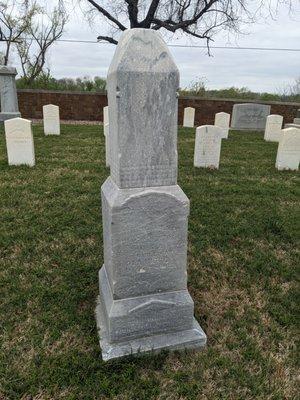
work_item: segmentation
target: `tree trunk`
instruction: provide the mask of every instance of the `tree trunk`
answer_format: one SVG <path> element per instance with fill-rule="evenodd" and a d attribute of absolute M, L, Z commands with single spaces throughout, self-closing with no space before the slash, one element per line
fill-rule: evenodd
<path fill-rule="evenodd" d="M 6 50 L 4 58 L 4 64 L 5 66 L 8 65 L 9 54 L 10 50 L 11 43 L 8 39 L 7 44 Z"/>

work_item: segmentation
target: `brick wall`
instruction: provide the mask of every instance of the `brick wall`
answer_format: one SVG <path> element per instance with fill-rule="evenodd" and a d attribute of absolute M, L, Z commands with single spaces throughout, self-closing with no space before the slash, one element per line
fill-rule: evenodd
<path fill-rule="evenodd" d="M 22 117 L 40 119 L 42 118 L 42 106 L 46 104 L 54 104 L 60 106 L 60 118 L 66 120 L 80 120 L 103 121 L 103 107 L 107 105 L 107 98 L 105 93 L 66 92 L 54 91 L 32 90 L 18 90 L 18 94 L 19 106 Z M 233 105 L 237 103 L 250 102 L 256 103 L 271 104 L 271 114 L 278 114 L 284 116 L 284 123 L 292 122 L 296 115 L 297 111 L 300 107 L 300 103 L 287 103 L 233 100 L 229 99 L 208 99 L 196 97 L 180 97 L 179 101 L 178 118 L 180 126 L 183 120 L 183 111 L 185 107 L 193 107 L 196 109 L 195 118 L 195 125 L 213 124 L 215 113 L 223 111 L 231 114 Z"/>
<path fill-rule="evenodd" d="M 271 114 L 277 114 L 282 115 L 284 119 L 284 123 L 293 122 L 293 120 L 296 116 L 297 111 L 300 107 L 300 103 L 287 103 L 255 101 L 249 101 L 226 99 L 208 99 L 196 97 L 181 97 L 179 100 L 179 107 L 178 114 L 179 123 L 182 124 L 183 118 L 183 111 L 185 107 L 191 107 L 195 108 L 195 125 L 213 124 L 214 120 L 215 114 L 219 112 L 225 112 L 232 114 L 233 105 L 239 103 L 258 103 L 271 105 Z"/>
<path fill-rule="evenodd" d="M 97 93 L 52 91 L 34 90 L 27 89 L 25 90 L 18 90 L 18 95 L 19 109 L 23 118 L 27 118 L 42 119 L 42 106 L 48 104 L 54 104 L 60 107 L 60 118 L 66 120 L 78 120 L 103 121 L 103 107 L 107 105 L 107 99 L 106 94 Z"/>

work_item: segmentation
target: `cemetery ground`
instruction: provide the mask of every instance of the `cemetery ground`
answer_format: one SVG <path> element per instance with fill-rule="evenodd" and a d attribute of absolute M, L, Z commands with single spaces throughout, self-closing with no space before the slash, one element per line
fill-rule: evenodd
<path fill-rule="evenodd" d="M 101 359 L 94 315 L 95 304 L 98 293 L 98 271 L 103 260 L 100 191 L 100 186 L 109 174 L 105 164 L 105 145 L 102 127 L 62 125 L 61 136 L 44 136 L 41 125 L 33 126 L 36 160 L 36 167 L 8 167 L 4 135 L 0 135 L 1 203 L 1 270 L 0 274 L 1 304 L 0 400 L 98 399 L 198 399 L 295 399 L 297 395 L 296 317 L 297 311 L 297 271 L 299 260 L 297 249 L 299 198 L 299 180 L 297 172 L 288 171 L 280 172 L 274 168 L 278 143 L 264 142 L 262 133 L 230 132 L 229 139 L 222 141 L 220 171 L 193 168 L 194 129 L 179 129 L 179 184 L 192 202 L 189 223 L 188 288 L 195 302 L 195 315 L 208 336 L 208 345 L 202 352 L 191 351 L 129 357 L 104 363 Z"/>

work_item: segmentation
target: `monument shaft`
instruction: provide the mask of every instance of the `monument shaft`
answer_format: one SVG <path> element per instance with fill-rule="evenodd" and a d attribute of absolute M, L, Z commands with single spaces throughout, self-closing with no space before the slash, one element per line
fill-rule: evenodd
<path fill-rule="evenodd" d="M 17 73 L 16 69 L 10 67 L 4 66 L 0 66 L 0 92 L 1 102 L 0 123 L 8 119 L 20 117 L 21 116 L 19 111 L 18 104 L 15 77 Z"/>
<path fill-rule="evenodd" d="M 194 305 L 187 289 L 187 232 L 189 208 L 189 200 L 177 184 L 177 90 L 179 86 L 179 73 L 167 48 L 159 33 L 152 30 L 132 29 L 122 34 L 108 73 L 108 92 L 110 135 L 111 175 L 102 186 L 102 207 L 104 250 L 104 264 L 99 273 L 99 284 L 100 294 L 96 312 L 103 360 L 141 351 L 203 346 L 207 338 L 194 318 Z"/>

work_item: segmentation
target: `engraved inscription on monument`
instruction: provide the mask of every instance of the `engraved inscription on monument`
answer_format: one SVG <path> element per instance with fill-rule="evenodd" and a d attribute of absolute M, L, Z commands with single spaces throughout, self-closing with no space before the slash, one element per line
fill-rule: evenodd
<path fill-rule="evenodd" d="M 177 139 L 173 132 L 177 129 L 177 99 L 176 95 L 179 84 L 177 67 L 170 60 L 170 53 L 166 47 L 160 51 L 165 44 L 159 35 L 156 40 L 158 49 L 155 48 L 152 39 L 148 42 L 135 36 L 123 35 L 120 46 L 117 46 L 115 56 L 109 68 L 107 85 L 108 93 L 109 119 L 109 129 L 112 136 L 109 141 L 111 176 L 120 188 L 172 185 L 176 183 L 177 175 Z M 162 103 L 164 105 L 163 109 L 168 109 L 166 113 L 161 112 Z M 135 56 L 135 69 L 131 67 Z M 146 50 L 141 57 L 141 50 Z M 160 118 L 155 118 L 156 113 Z"/>

